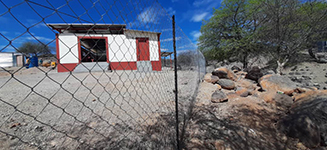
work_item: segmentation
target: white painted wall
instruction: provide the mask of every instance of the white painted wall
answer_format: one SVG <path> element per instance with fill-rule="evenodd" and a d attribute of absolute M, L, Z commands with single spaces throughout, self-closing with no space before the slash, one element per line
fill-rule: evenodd
<path fill-rule="evenodd" d="M 123 33 L 125 34 L 127 38 L 131 38 L 135 39 L 139 37 L 141 38 L 148 37 L 149 39 L 149 45 L 150 57 L 150 61 L 159 61 L 158 39 L 158 35 L 156 33 L 152 33 L 146 32 L 142 33 L 141 31 L 135 31 L 127 30 Z"/>
<path fill-rule="evenodd" d="M 13 54 L 11 53 L 0 53 L 0 67 L 12 67 L 13 65 Z"/>
<path fill-rule="evenodd" d="M 159 61 L 158 40 L 157 34 L 153 33 L 144 33 L 137 31 L 125 31 L 124 35 L 112 34 L 114 35 L 108 34 L 86 34 L 88 35 L 82 34 L 63 34 L 59 35 L 59 45 L 60 63 L 79 63 L 78 56 L 78 40 L 77 36 L 81 36 L 104 37 L 108 37 L 109 62 L 128 62 L 132 61 L 137 62 L 136 49 L 136 38 L 141 37 L 148 37 L 149 41 L 150 61 Z"/>
<path fill-rule="evenodd" d="M 127 62 L 132 61 L 136 62 L 137 61 L 136 48 L 136 43 L 135 39 L 130 38 L 126 38 L 126 36 L 124 35 L 107 35 L 108 39 L 109 47 L 109 61 L 112 62 Z"/>
<path fill-rule="evenodd" d="M 69 34 L 63 34 L 58 36 L 59 44 L 59 51 L 60 63 L 64 64 L 75 63 L 79 63 L 79 58 L 78 60 L 79 55 L 78 48 L 78 42 L 77 36 L 76 36 L 72 34 L 68 35 Z"/>
<path fill-rule="evenodd" d="M 151 39 L 149 43 L 150 47 L 150 61 L 159 61 L 159 58 L 160 56 L 158 48 L 160 47 L 158 47 L 158 43 L 157 39 L 156 41 L 151 41 Z"/>

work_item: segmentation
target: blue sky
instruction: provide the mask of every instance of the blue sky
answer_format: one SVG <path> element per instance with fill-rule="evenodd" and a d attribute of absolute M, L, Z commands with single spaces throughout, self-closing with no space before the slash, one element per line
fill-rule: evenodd
<path fill-rule="evenodd" d="M 218 8 L 220 5 L 221 1 L 219 0 L 159 0 L 159 3 L 167 10 L 170 15 L 175 15 L 176 17 L 176 21 L 177 25 L 181 27 L 187 36 L 196 44 L 196 40 L 201 34 L 199 30 L 200 30 L 202 22 L 202 20 L 207 20 L 212 16 L 213 12 L 213 8 Z"/>
<path fill-rule="evenodd" d="M 171 15 L 176 15 L 176 23 L 191 40 L 194 44 L 200 35 L 200 29 L 203 19 L 207 20 L 212 16 L 213 8 L 218 8 L 220 4 L 220 0 L 159 0 L 160 6 L 153 0 L 79 0 L 55 0 L 51 1 L 39 0 L 31 0 L 27 2 L 23 0 L 0 0 L 0 51 L 4 52 L 13 51 L 17 48 L 24 42 L 28 41 L 41 42 L 55 47 L 55 32 L 45 25 L 47 23 L 105 23 L 109 24 L 112 23 L 127 24 L 127 28 L 146 30 L 159 30 L 161 33 L 167 31 L 167 34 L 162 34 L 162 41 L 170 41 L 171 33 L 169 19 Z"/>

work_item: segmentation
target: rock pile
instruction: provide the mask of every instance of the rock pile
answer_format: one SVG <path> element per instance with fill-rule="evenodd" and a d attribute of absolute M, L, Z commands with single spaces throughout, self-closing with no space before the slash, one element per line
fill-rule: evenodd
<path fill-rule="evenodd" d="M 248 109 L 253 108 L 261 108 L 266 105 L 273 106 L 265 110 L 268 112 L 275 111 L 279 111 L 279 114 L 284 114 L 277 118 L 277 124 L 279 131 L 283 133 L 289 137 L 298 139 L 302 144 L 308 148 L 315 148 L 321 146 L 327 146 L 327 90 L 319 90 L 315 87 L 298 87 L 297 84 L 290 79 L 288 77 L 274 74 L 263 75 L 261 72 L 259 67 L 254 67 L 248 71 L 250 72 L 243 72 L 236 68 L 232 71 L 226 68 L 219 68 L 215 69 L 210 73 L 206 74 L 204 80 L 204 84 L 209 84 L 215 89 L 210 90 L 208 98 L 211 101 L 205 102 L 206 104 L 215 103 L 245 104 L 249 105 Z M 249 104 L 251 103 L 256 105 Z"/>

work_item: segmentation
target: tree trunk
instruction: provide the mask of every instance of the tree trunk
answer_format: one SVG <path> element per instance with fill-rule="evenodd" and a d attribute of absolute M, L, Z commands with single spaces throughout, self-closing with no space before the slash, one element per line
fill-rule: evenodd
<path fill-rule="evenodd" d="M 245 69 L 249 66 L 248 65 L 247 61 L 243 61 L 243 69 Z"/>
<path fill-rule="evenodd" d="M 308 51 L 309 54 L 312 58 L 317 59 L 313 52 L 313 49 L 311 48 L 309 48 Z"/>
<path fill-rule="evenodd" d="M 281 63 L 278 59 L 277 62 L 277 66 L 276 73 L 280 75 L 284 74 L 282 72 L 286 63 L 287 63 L 288 59 L 286 61 L 282 62 Z"/>
<path fill-rule="evenodd" d="M 248 60 L 247 62 L 248 53 L 246 52 L 242 53 L 244 54 L 242 60 L 243 65 L 243 69 L 246 69 L 248 66 Z"/>

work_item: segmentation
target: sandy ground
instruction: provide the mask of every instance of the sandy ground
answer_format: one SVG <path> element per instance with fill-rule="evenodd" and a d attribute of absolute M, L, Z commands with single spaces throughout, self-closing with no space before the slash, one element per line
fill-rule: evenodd
<path fill-rule="evenodd" d="M 0 74 L 0 149 L 52 149 L 62 148 L 71 149 L 81 147 L 82 144 L 88 148 L 101 140 L 111 141 L 111 147 L 117 146 L 121 148 L 125 146 L 116 141 L 136 138 L 138 133 L 146 131 L 144 127 L 150 126 L 158 122 L 158 116 L 165 114 L 170 114 L 173 119 L 175 102 L 174 93 L 174 71 L 165 68 L 162 72 L 151 72 L 145 73 L 134 71 L 95 72 L 87 73 L 58 73 L 54 70 L 41 67 L 28 69 L 22 68 L 1 68 Z M 198 72 L 194 70 L 178 71 L 179 79 L 179 94 L 180 100 L 184 105 L 189 104 L 198 84 Z M 165 127 L 161 126 L 163 132 L 174 129 L 173 124 Z M 141 132 L 136 133 L 136 130 Z"/>
<path fill-rule="evenodd" d="M 288 67 L 284 70 L 285 75 L 286 75 L 290 78 L 301 79 L 299 80 L 293 80 L 298 83 L 299 86 L 317 87 L 319 89 L 327 89 L 327 64 L 323 63 L 311 62 L 302 62 L 304 63 L 300 63 L 294 66 Z M 301 81 L 302 79 L 302 83 Z"/>

